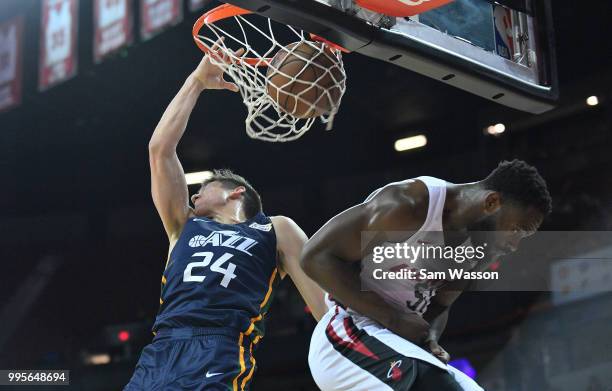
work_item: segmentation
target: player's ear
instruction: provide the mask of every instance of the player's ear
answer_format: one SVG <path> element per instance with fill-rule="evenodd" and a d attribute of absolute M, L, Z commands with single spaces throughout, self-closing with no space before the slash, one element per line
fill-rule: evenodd
<path fill-rule="evenodd" d="M 485 195 L 484 204 L 484 210 L 485 214 L 490 215 L 496 213 L 501 207 L 501 195 L 499 192 L 491 191 Z"/>
<path fill-rule="evenodd" d="M 244 192 L 246 192 L 246 188 L 243 186 L 238 186 L 232 190 L 228 196 L 228 199 L 237 199 L 241 197 Z"/>

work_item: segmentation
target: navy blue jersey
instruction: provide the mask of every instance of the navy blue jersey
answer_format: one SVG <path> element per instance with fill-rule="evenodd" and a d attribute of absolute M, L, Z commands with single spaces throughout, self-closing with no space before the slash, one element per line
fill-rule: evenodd
<path fill-rule="evenodd" d="M 160 308 L 153 327 L 154 332 L 162 328 L 203 327 L 221 327 L 235 330 L 252 338 L 259 338 L 264 334 L 263 318 L 272 300 L 274 289 L 280 279 L 277 267 L 276 237 L 270 218 L 261 213 L 241 224 L 225 224 L 203 217 L 191 217 L 185 224 L 179 239 L 172 250 L 162 277 Z"/>

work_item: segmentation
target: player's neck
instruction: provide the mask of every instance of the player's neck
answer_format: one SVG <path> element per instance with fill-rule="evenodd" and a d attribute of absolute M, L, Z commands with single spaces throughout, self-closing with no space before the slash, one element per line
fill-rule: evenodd
<path fill-rule="evenodd" d="M 480 210 L 476 207 L 477 203 L 476 201 L 481 185 L 477 182 L 463 184 L 454 184 L 447 187 L 447 194 L 444 207 L 443 226 L 445 231 L 464 231 L 474 221 L 480 217 Z"/>
<path fill-rule="evenodd" d="M 231 202 L 227 204 L 210 213 L 209 218 L 223 224 L 237 224 L 242 223 L 247 220 L 247 219 L 242 210 L 241 204 Z"/>

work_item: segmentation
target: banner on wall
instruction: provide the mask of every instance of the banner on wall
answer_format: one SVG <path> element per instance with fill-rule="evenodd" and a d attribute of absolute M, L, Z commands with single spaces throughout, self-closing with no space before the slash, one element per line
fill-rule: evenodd
<path fill-rule="evenodd" d="M 78 16 L 77 12 L 78 0 L 42 0 L 42 11 L 40 57 L 39 72 L 39 89 L 44 90 L 74 76 L 77 70 L 77 53 L 76 48 Z"/>
<path fill-rule="evenodd" d="M 166 28 L 177 24 L 181 22 L 183 17 L 182 8 L 182 0 L 141 0 L 141 36 L 144 41 L 151 38 Z"/>
<path fill-rule="evenodd" d="M 0 24 L 0 112 L 5 111 L 20 104 L 21 100 L 22 78 L 22 52 L 23 30 L 23 21 L 22 17 L 17 17 Z"/>
<path fill-rule="evenodd" d="M 94 5 L 94 61 L 99 62 L 106 56 L 131 43 L 133 38 L 132 27 L 132 16 L 131 1 L 127 0 L 95 0 Z"/>
<path fill-rule="evenodd" d="M 203 9 L 207 4 L 211 2 L 210 0 L 189 0 L 189 9 L 191 12 L 195 12 Z"/>

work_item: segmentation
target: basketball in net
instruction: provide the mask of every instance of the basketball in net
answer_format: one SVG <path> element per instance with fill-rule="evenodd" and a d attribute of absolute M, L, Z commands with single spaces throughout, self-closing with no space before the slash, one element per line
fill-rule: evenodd
<path fill-rule="evenodd" d="M 267 73 L 267 93 L 284 112 L 299 118 L 310 118 L 332 113 L 339 106 L 342 93 L 341 87 L 345 82 L 345 76 L 340 68 L 340 63 L 330 48 L 322 42 L 313 42 L 303 41 L 289 44 L 277 52 L 268 66 Z"/>
<path fill-rule="evenodd" d="M 327 131 L 332 128 L 334 118 L 338 111 L 346 88 L 346 75 L 342 60 L 342 48 L 324 39 L 287 25 L 274 22 L 268 18 L 229 4 L 224 4 L 207 12 L 198 19 L 193 28 L 193 37 L 198 47 L 207 54 L 213 48 L 223 54 L 224 61 L 215 56 L 210 57 L 211 63 L 223 69 L 226 75 L 237 85 L 247 112 L 245 120 L 246 132 L 250 137 L 266 141 L 281 142 L 294 140 L 304 135 L 312 126 L 317 119 L 326 125 Z M 239 55 L 235 54 L 240 47 L 245 50 Z"/>

